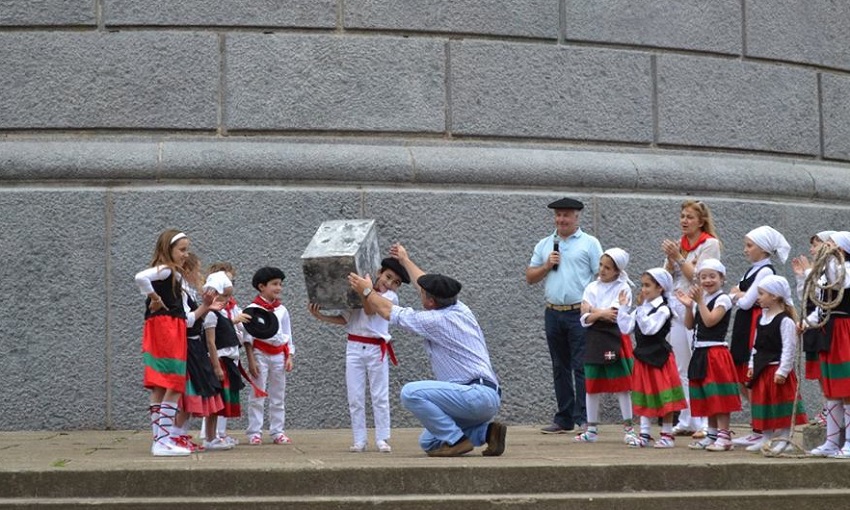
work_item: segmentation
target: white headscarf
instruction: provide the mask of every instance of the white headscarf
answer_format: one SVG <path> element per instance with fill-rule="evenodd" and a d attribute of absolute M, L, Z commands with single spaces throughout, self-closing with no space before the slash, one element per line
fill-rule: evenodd
<path fill-rule="evenodd" d="M 787 305 L 792 307 L 794 306 L 788 281 L 784 277 L 776 275 L 768 275 L 761 280 L 757 287 L 771 294 L 781 297 Z"/>
<path fill-rule="evenodd" d="M 710 258 L 699 261 L 696 270 L 698 275 L 702 271 L 707 269 L 714 270 L 720 273 L 725 276 L 726 274 L 726 269 L 724 265 L 717 259 Z"/>
<path fill-rule="evenodd" d="M 844 231 L 840 231 L 832 234 L 830 237 L 831 240 L 836 243 L 836 245 L 846 252 L 850 253 L 850 232 Z"/>
<path fill-rule="evenodd" d="M 224 271 L 217 271 L 219 272 L 212 273 L 207 277 L 206 282 L 203 287 L 204 290 L 211 289 L 221 294 L 225 293 L 225 289 L 232 287 L 232 283 Z"/>
<path fill-rule="evenodd" d="M 783 235 L 772 227 L 768 226 L 761 226 L 751 231 L 745 236 L 770 255 L 776 254 L 783 263 L 787 260 L 791 247 Z"/>
<path fill-rule="evenodd" d="M 817 237 L 822 242 L 826 242 L 830 240 L 832 234 L 836 233 L 838 231 L 830 230 L 826 230 L 824 231 L 819 232 L 814 236 Z"/>
<path fill-rule="evenodd" d="M 674 288 L 673 280 L 671 274 L 665 269 L 660 267 L 648 269 L 646 272 L 660 285 L 667 296 L 671 296 Z"/>
<path fill-rule="evenodd" d="M 625 283 L 633 287 L 636 285 L 629 279 L 627 272 L 625 270 L 628 265 L 630 258 L 629 254 L 624 249 L 614 247 L 607 250 L 602 254 L 609 256 L 613 261 L 616 267 L 619 271 L 618 281 Z"/>

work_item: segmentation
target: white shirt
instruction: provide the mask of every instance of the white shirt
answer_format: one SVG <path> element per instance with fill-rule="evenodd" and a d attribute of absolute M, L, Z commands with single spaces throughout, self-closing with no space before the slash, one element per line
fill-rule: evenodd
<path fill-rule="evenodd" d="M 610 282 L 603 282 L 597 279 L 589 284 L 585 289 L 582 297 L 582 301 L 589 303 L 592 307 L 601 309 L 620 308 L 619 299 L 619 293 L 624 290 L 628 293 L 628 301 L 631 302 L 632 296 L 631 288 L 627 283 L 617 280 Z M 583 327 L 588 328 L 591 324 L 587 323 L 587 319 L 590 313 L 585 313 L 580 318 L 580 322 Z"/>
<path fill-rule="evenodd" d="M 275 308 L 273 312 L 277 318 L 279 323 L 278 331 L 270 338 L 261 340 L 264 342 L 276 347 L 289 344 L 289 349 L 290 355 L 295 355 L 295 350 L 291 330 L 291 322 L 289 313 L 286 307 L 282 304 Z M 246 330 L 243 335 L 244 343 L 249 344 L 253 344 L 254 338 Z M 261 308 L 259 305 L 252 303 L 245 308 Z"/>
<path fill-rule="evenodd" d="M 780 361 L 769 363 L 780 365 L 776 373 L 786 378 L 794 368 L 794 358 L 796 353 L 797 331 L 794 321 L 789 317 L 784 317 L 780 325 L 780 329 L 782 341 L 782 349 Z M 764 310 L 759 320 L 759 324 L 764 326 L 770 323 L 777 314 L 768 315 L 768 311 Z M 752 369 L 754 365 L 754 358 L 756 351 L 755 345 L 749 361 L 749 368 Z"/>
<path fill-rule="evenodd" d="M 622 334 L 627 334 L 632 333 L 636 326 L 643 335 L 653 335 L 660 331 L 663 326 L 671 316 L 672 312 L 669 306 L 660 307 L 655 313 L 649 314 L 653 309 L 660 306 L 663 302 L 663 296 L 659 296 L 651 301 L 643 303 L 635 309 L 630 311 L 625 307 L 618 309 L 617 323 Z"/>
<path fill-rule="evenodd" d="M 753 264 L 746 272 L 742 280 L 744 280 L 750 276 L 755 272 L 757 272 L 753 283 L 745 293 L 744 295 L 737 299 L 735 303 L 740 310 L 749 310 L 755 305 L 758 297 L 758 285 L 765 277 L 774 273 L 765 267 L 770 263 L 770 258 L 765 258 Z"/>
<path fill-rule="evenodd" d="M 162 265 L 145 269 L 135 275 L 135 281 L 139 289 L 143 296 L 147 297 L 150 293 L 155 292 L 152 283 L 154 281 L 162 281 L 167 279 L 172 273 L 171 269 L 166 266 Z M 185 315 L 187 328 L 194 326 L 196 320 L 196 316 L 191 310 L 188 303 L 188 296 L 185 290 L 187 286 L 184 282 L 181 274 L 179 272 L 175 274 L 176 284 L 181 286 L 181 295 L 182 303 Z"/>
<path fill-rule="evenodd" d="M 375 338 L 382 338 L 389 343 L 392 337 L 389 332 L 389 322 L 376 313 L 371 315 L 366 314 L 364 309 L 345 310 L 342 315 L 346 320 L 346 330 L 348 334 L 364 337 Z M 388 288 L 385 292 L 380 295 L 393 303 L 393 305 L 398 305 L 399 302 L 397 294 Z"/>
<path fill-rule="evenodd" d="M 715 238 L 709 238 L 694 250 L 686 254 L 684 258 L 686 262 L 690 262 L 704 260 L 710 258 L 714 258 L 720 260 L 720 242 Z M 687 291 L 693 282 L 685 278 L 679 266 L 674 265 L 672 274 L 675 284 L 675 290 L 680 290 Z M 696 276 L 696 272 L 694 272 L 694 277 Z"/>
<path fill-rule="evenodd" d="M 830 285 L 837 281 L 838 277 L 838 270 L 834 261 L 830 261 L 827 267 L 825 282 L 821 285 Z M 805 322 L 809 325 L 814 325 L 819 322 L 819 318 L 823 316 L 821 309 L 818 307 L 807 316 Z M 850 288 L 850 261 L 844 262 L 844 268 L 845 272 L 843 286 L 845 289 Z"/>

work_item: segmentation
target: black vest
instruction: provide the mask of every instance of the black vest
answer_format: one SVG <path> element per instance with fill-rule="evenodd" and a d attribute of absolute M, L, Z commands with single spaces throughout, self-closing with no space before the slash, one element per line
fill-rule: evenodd
<path fill-rule="evenodd" d="M 186 317 L 182 299 L 182 288 L 178 285 L 174 285 L 174 272 L 165 279 L 151 282 L 154 290 L 162 299 L 165 308 L 161 308 L 157 311 L 152 313 L 150 307 L 151 302 L 150 298 L 146 298 L 145 319 L 153 316 L 164 315 L 185 319 Z"/>
<path fill-rule="evenodd" d="M 637 324 L 634 331 L 636 346 L 634 350 L 634 355 L 636 359 L 655 367 L 663 367 L 666 363 L 672 350 L 667 338 L 671 328 L 672 313 L 658 332 L 652 335 L 644 335 Z M 669 308 L 667 301 L 663 300 L 661 304 L 649 311 L 647 315 L 652 315 L 658 311 L 662 306 Z"/>
<path fill-rule="evenodd" d="M 219 312 L 213 312 L 217 314 L 217 321 L 215 329 L 215 341 L 216 349 L 221 349 L 235 346 L 239 346 L 239 342 L 235 327 L 230 319 L 226 315 Z"/>
<path fill-rule="evenodd" d="M 772 362 L 780 361 L 782 352 L 781 323 L 783 319 L 788 316 L 785 312 L 781 312 L 766 325 L 758 324 L 756 340 L 754 346 L 756 351 L 753 357 L 753 375 L 750 381 L 749 386 L 756 380 L 762 371 Z"/>
<path fill-rule="evenodd" d="M 730 321 L 731 314 L 731 310 L 726 310 L 725 314 L 717 324 L 710 328 L 705 325 L 697 308 L 695 315 L 695 319 L 694 338 L 698 341 L 725 341 L 726 335 Z M 718 298 L 724 294 L 720 293 L 706 305 L 709 310 L 712 311 Z"/>
<path fill-rule="evenodd" d="M 187 329 L 187 337 L 199 337 L 203 335 L 203 317 L 197 317 L 192 327 Z M 192 295 L 187 295 L 187 300 L 190 310 L 194 312 L 198 308 L 198 304 L 195 301 L 191 296 Z"/>
<path fill-rule="evenodd" d="M 761 312 L 761 308 L 756 303 L 748 310 L 736 309 L 732 330 L 730 349 L 733 360 L 736 365 L 748 363 L 751 352 L 750 347 L 750 341 L 753 332 L 751 327 L 754 321 Z M 749 276 L 740 281 L 738 287 L 743 292 L 747 292 L 753 284 L 757 275 L 761 272 L 763 268 L 770 268 L 771 274 L 775 274 L 775 268 L 770 264 L 766 264 L 755 271 Z"/>

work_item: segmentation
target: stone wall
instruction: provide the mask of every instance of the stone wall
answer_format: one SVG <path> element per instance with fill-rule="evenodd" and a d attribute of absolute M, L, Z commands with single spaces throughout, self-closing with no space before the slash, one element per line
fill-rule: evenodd
<path fill-rule="evenodd" d="M 167 227 L 185 228 L 204 261 L 230 260 L 238 267 L 237 298 L 251 300 L 250 273 L 260 265 L 277 264 L 288 274 L 283 299 L 291 311 L 298 353 L 287 396 L 289 428 L 347 427 L 343 331 L 309 317 L 299 257 L 322 220 L 348 218 L 376 218 L 382 247 L 401 240 L 425 269 L 451 274 L 465 284 L 461 298 L 478 314 L 505 388 L 503 418 L 510 423 L 547 423 L 555 406 L 542 322 L 542 287 L 525 285 L 523 274 L 534 244 L 554 228 L 546 202 L 568 194 L 587 201 L 582 224 L 607 247 L 620 246 L 632 252 L 631 274 L 661 263 L 660 240 L 677 237 L 679 202 L 692 195 L 705 200 L 714 208 L 732 281 L 744 273 L 741 238 L 752 227 L 769 223 L 785 233 L 798 253 L 806 252 L 808 236 L 821 229 L 850 229 L 850 102 L 849 5 L 834 1 L 684 0 L 425 0 L 63 1 L 8 0 L 0 6 L 0 245 L 3 315 L 0 319 L 0 383 L 12 395 L 0 429 L 143 428 L 146 422 L 139 347 L 143 302 L 131 277 L 148 264 L 156 235 Z M 427 361 L 417 339 L 396 331 L 401 366 L 391 370 L 394 427 L 415 425 L 396 397 L 403 382 L 429 376 Z M 805 387 L 810 409 L 820 406 L 816 387 Z M 404 288 L 401 301 L 418 306 L 416 292 Z M 607 401 L 607 420 L 617 414 Z"/>

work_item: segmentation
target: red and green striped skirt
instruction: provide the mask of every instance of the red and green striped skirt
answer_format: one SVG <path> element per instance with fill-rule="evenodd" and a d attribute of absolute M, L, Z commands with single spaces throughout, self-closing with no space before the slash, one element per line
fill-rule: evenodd
<path fill-rule="evenodd" d="M 224 380 L 220 382 L 222 387 L 221 394 L 224 406 L 222 410 L 217 415 L 229 418 L 237 418 L 241 416 L 240 391 L 244 386 L 235 360 L 230 358 L 222 357 L 219 361 L 224 372 Z"/>
<path fill-rule="evenodd" d="M 669 413 L 681 410 L 688 407 L 687 401 L 681 383 L 675 359 L 672 353 L 663 367 L 656 367 L 635 359 L 631 396 L 633 407 L 633 413 L 638 416 L 651 417 L 663 417 Z"/>
<path fill-rule="evenodd" d="M 586 394 L 626 392 L 632 390 L 632 373 L 634 365 L 634 358 L 630 335 L 622 335 L 620 358 L 612 364 L 584 364 Z"/>
<path fill-rule="evenodd" d="M 834 321 L 829 352 L 820 352 L 820 363 L 821 377 L 824 395 L 831 400 L 850 398 L 850 318 L 839 317 L 830 320 Z"/>
<path fill-rule="evenodd" d="M 712 347 L 708 347 L 708 361 L 705 379 L 690 379 L 689 384 L 690 408 L 692 416 L 701 417 L 710 417 L 714 415 L 734 412 L 742 409 L 738 386 L 738 379 L 733 359 L 727 346 L 719 345 Z"/>
<path fill-rule="evenodd" d="M 142 347 L 144 370 L 144 376 L 143 383 L 145 388 L 164 388 L 183 393 L 185 389 L 187 348 L 186 323 L 185 319 L 164 315 L 156 315 L 145 320 L 143 332 Z"/>
<path fill-rule="evenodd" d="M 820 357 L 818 352 L 810 351 L 805 351 L 805 379 L 810 380 L 817 380 L 821 379 Z"/>
<path fill-rule="evenodd" d="M 793 371 L 788 375 L 785 383 L 780 385 L 774 382 L 774 377 L 779 365 L 768 365 L 761 373 L 753 385 L 751 397 L 752 423 L 753 428 L 759 430 L 772 430 L 792 427 L 791 416 L 794 405 L 794 397 L 798 387 L 797 377 Z M 794 425 L 803 425 L 807 423 L 807 419 L 803 403 L 798 394 Z"/>

